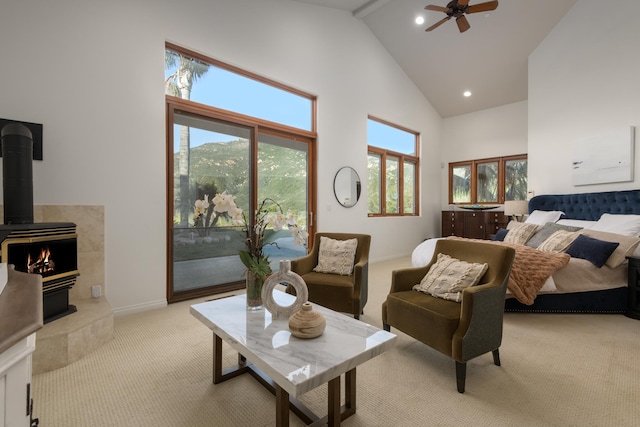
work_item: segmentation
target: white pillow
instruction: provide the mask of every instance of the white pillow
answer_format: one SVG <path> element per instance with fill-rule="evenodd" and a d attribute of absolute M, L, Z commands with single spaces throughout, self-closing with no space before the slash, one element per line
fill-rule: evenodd
<path fill-rule="evenodd" d="M 640 215 L 624 214 L 612 214 L 604 213 L 592 228 L 591 226 L 591 230 L 607 232 L 625 235 L 626 236 L 640 236 Z"/>
<path fill-rule="evenodd" d="M 508 224 L 507 229 L 509 230 L 504 239 L 504 242 L 517 244 L 524 245 L 538 230 L 539 226 L 535 224 L 520 223 L 512 221 Z"/>
<path fill-rule="evenodd" d="M 446 254 L 438 253 L 436 262 L 432 264 L 429 270 L 420 283 L 413 286 L 413 290 L 424 292 L 436 297 L 445 299 L 457 302 L 461 302 L 461 295 L 463 290 L 478 283 L 488 269 L 488 263 L 473 263 L 456 259 Z"/>
<path fill-rule="evenodd" d="M 539 225 L 543 225 L 550 222 L 554 223 L 559 220 L 561 216 L 565 213 L 561 211 L 546 211 L 534 210 L 528 217 L 525 221 L 525 223 L 530 223 Z"/>
<path fill-rule="evenodd" d="M 345 240 L 336 240 L 321 235 L 318 256 L 318 264 L 313 270 L 317 272 L 344 275 L 351 275 L 353 270 L 353 265 L 358 242 L 356 238 Z"/>
<path fill-rule="evenodd" d="M 544 252 L 559 253 L 564 252 L 578 236 L 578 232 L 576 231 L 559 230 L 556 231 L 538 246 L 537 249 Z"/>
<path fill-rule="evenodd" d="M 561 219 L 556 222 L 556 223 L 560 225 L 562 225 L 580 227 L 584 229 L 591 229 L 596 223 L 596 221 L 581 220 L 571 219 Z"/>

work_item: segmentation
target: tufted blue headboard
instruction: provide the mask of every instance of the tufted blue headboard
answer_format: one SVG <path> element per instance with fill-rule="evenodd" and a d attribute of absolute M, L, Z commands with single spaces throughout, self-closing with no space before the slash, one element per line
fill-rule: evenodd
<path fill-rule="evenodd" d="M 597 221 L 603 213 L 622 214 L 640 214 L 640 190 L 626 190 L 624 191 L 596 192 L 592 193 L 553 195 L 544 195 L 534 196 L 529 202 L 529 212 L 536 210 L 550 211 L 553 210 L 562 211 L 566 214 L 561 218 Z"/>

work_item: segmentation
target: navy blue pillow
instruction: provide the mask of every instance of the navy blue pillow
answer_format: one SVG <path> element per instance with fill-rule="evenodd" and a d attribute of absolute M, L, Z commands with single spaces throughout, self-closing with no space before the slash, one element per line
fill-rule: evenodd
<path fill-rule="evenodd" d="M 593 238 L 580 234 L 572 243 L 565 252 L 569 254 L 572 257 L 586 259 L 599 268 L 603 266 L 614 251 L 619 246 L 619 242 L 608 242 Z"/>
<path fill-rule="evenodd" d="M 493 240 L 496 241 L 504 241 L 505 236 L 507 235 L 508 231 L 509 230 L 501 228 L 499 229 L 498 229 L 495 235 Z"/>

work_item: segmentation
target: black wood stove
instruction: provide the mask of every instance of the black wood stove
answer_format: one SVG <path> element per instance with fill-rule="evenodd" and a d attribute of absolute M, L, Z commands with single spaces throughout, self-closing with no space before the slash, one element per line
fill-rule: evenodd
<path fill-rule="evenodd" d="M 32 171 L 33 141 L 31 131 L 21 123 L 11 123 L 4 126 L 0 132 L 0 140 L 2 145 L 3 169 L 4 222 L 0 227 L 0 262 L 14 265 L 15 270 L 43 275 L 43 304 L 44 324 L 77 311 L 76 307 L 69 304 L 69 291 L 74 284 L 79 273 L 77 263 L 77 240 L 76 225 L 72 223 L 33 223 L 33 184 Z"/>

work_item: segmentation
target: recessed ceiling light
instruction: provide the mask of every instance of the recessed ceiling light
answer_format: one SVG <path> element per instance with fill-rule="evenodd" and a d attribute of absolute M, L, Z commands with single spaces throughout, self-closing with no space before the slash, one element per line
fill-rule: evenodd
<path fill-rule="evenodd" d="M 469 91 L 466 91 L 462 94 L 466 97 L 469 97 L 473 94 Z"/>
<path fill-rule="evenodd" d="M 420 16 L 417 16 L 415 19 L 416 24 L 421 25 L 425 22 L 425 21 L 424 17 Z"/>

